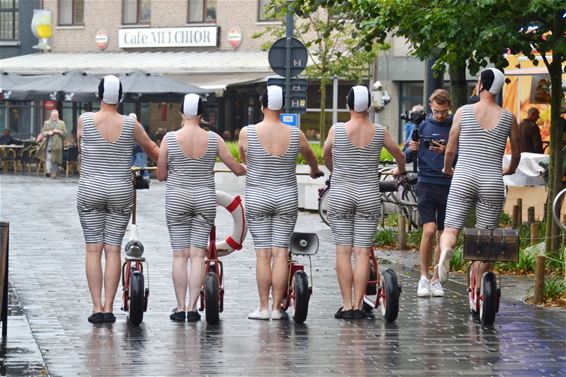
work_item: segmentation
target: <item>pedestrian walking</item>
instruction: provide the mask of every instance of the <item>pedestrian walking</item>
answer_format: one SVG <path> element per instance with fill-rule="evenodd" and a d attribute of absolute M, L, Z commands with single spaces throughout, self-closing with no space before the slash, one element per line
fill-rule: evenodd
<path fill-rule="evenodd" d="M 369 278 L 369 266 L 370 250 L 376 231 L 381 205 L 381 194 L 379 188 L 379 163 L 382 146 L 386 148 L 395 158 L 397 165 L 392 174 L 397 175 L 405 173 L 405 156 L 385 128 L 369 121 L 369 111 L 371 104 L 371 95 L 365 86 L 353 86 L 347 96 L 347 105 L 350 112 L 350 120 L 345 123 L 337 123 L 330 129 L 323 151 L 326 166 L 332 173 L 328 202 L 328 216 L 336 249 L 336 271 L 342 297 L 342 304 L 334 316 L 338 319 L 358 319 L 365 318 L 365 313 L 361 310 L 363 297 Z M 355 269 L 352 268 L 352 253 L 355 257 Z"/>
<path fill-rule="evenodd" d="M 176 131 L 166 133 L 161 143 L 157 168 L 157 176 L 160 181 L 166 181 L 166 218 L 173 254 L 172 278 L 176 295 L 177 305 L 170 317 L 174 321 L 197 321 L 201 318 L 195 308 L 203 282 L 205 257 L 210 231 L 214 223 L 216 214 L 216 200 L 214 174 L 214 167 L 217 156 L 221 159 L 229 169 L 239 176 L 246 173 L 246 168 L 234 159 L 222 138 L 212 131 L 206 131 L 200 127 L 201 120 L 204 110 L 203 98 L 196 94 L 186 94 L 181 104 L 182 128 Z M 187 266 L 190 259 L 190 273 L 187 272 Z M 189 299 L 187 304 L 187 287 L 189 291 Z"/>
<path fill-rule="evenodd" d="M 476 228 L 491 229 L 498 226 L 504 203 L 504 185 L 502 176 L 514 173 L 520 161 L 521 143 L 520 134 L 515 117 L 507 110 L 496 104 L 495 98 L 501 92 L 505 79 L 504 74 L 498 69 L 490 68 L 481 72 L 475 88 L 481 99 L 477 103 L 463 106 L 456 111 L 445 154 L 443 173 L 453 177 L 448 197 L 445 227 L 440 239 L 441 256 L 439 262 L 439 278 L 442 283 L 447 280 L 452 255 L 459 234 L 464 225 L 469 212 L 474 206 L 476 211 Z M 491 268 L 490 262 L 477 262 L 472 265 L 472 271 L 476 274 L 477 282 L 481 281 L 482 274 Z M 502 169 L 502 160 L 508 138 L 510 139 L 512 157 L 509 165 Z M 458 160 L 455 170 L 452 166 L 457 150 Z"/>
<path fill-rule="evenodd" d="M 438 242 L 443 229 L 446 212 L 446 205 L 452 176 L 442 174 L 442 169 L 444 165 L 444 154 L 452 122 L 452 117 L 449 113 L 451 102 L 450 95 L 446 90 L 438 89 L 432 93 L 429 99 L 429 104 L 432 112 L 418 128 L 419 140 L 415 141 L 409 138 L 404 149 L 407 162 L 412 162 L 416 157 L 418 161 L 418 181 L 416 186 L 417 202 L 419 221 L 423 228 L 420 244 L 420 263 L 421 277 L 418 283 L 417 292 L 417 297 L 444 296 L 444 290 L 438 278 L 437 268 L 433 274 L 432 279 L 429 280 L 429 269 L 431 262 L 431 256 L 435 240 L 438 244 L 434 248 L 434 265 L 438 264 L 440 253 Z"/>
<path fill-rule="evenodd" d="M 159 151 L 157 146 L 150 140 L 140 123 L 129 117 L 118 113 L 117 108 L 122 96 L 122 85 L 116 76 L 105 76 L 100 82 L 98 88 L 98 97 L 101 101 L 99 112 L 86 112 L 80 116 L 77 127 L 77 134 L 81 158 L 80 177 L 77 196 L 77 206 L 86 244 L 86 274 L 93 305 L 93 314 L 87 318 L 91 323 L 114 322 L 113 304 L 121 274 L 121 259 L 120 250 L 123 237 L 131 215 L 133 200 L 132 178 L 130 168 L 134 143 L 137 142 L 153 160 L 157 160 Z M 103 273 L 101 261 L 103 250 L 105 257 L 105 269 Z M 102 291 L 104 287 L 104 302 L 102 302 Z"/>
<path fill-rule="evenodd" d="M 51 110 L 50 119 L 44 122 L 41 132 L 43 138 L 38 153 L 45 162 L 46 164 L 46 176 L 49 177 L 56 178 L 58 173 L 59 167 L 63 162 L 63 141 L 68 133 L 65 123 L 59 119 L 59 112 L 56 110 Z"/>
<path fill-rule="evenodd" d="M 264 119 L 260 123 L 243 128 L 239 136 L 239 148 L 241 161 L 247 165 L 245 198 L 246 208 L 246 220 L 250 230 L 256 251 L 256 277 L 259 295 L 259 308 L 248 315 L 248 319 L 278 320 L 286 317 L 286 313 L 281 310 L 281 303 L 287 282 L 288 268 L 287 260 L 291 234 L 294 229 L 298 213 L 298 192 L 296 176 L 296 164 L 299 151 L 310 167 L 310 176 L 314 178 L 323 175 L 318 166 L 317 160 L 304 134 L 297 127 L 290 127 L 280 122 L 280 116 L 283 105 L 283 94 L 280 86 L 268 86 L 260 98 Z M 268 309 L 270 289 L 272 294 L 272 311 Z"/>

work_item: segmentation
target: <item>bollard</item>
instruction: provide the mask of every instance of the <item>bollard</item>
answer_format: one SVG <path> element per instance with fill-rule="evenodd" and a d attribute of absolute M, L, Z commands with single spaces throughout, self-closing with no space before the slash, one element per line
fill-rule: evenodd
<path fill-rule="evenodd" d="M 534 245 L 538 243 L 539 242 L 540 224 L 541 223 L 538 223 L 534 222 L 530 224 L 530 245 Z"/>
<path fill-rule="evenodd" d="M 405 250 L 406 248 L 406 219 L 404 215 L 400 214 L 399 217 L 398 227 L 399 231 L 399 249 L 401 250 Z"/>
<path fill-rule="evenodd" d="M 528 207 L 528 218 L 527 220 L 529 224 L 531 224 L 535 222 L 535 208 L 533 207 Z"/>
<path fill-rule="evenodd" d="M 518 225 L 521 225 L 522 223 L 522 198 L 518 198 L 517 201 L 517 206 L 519 207 L 518 212 Z"/>
<path fill-rule="evenodd" d="M 545 268 L 545 260 L 544 256 L 537 255 L 536 259 L 535 282 L 535 303 L 540 304 L 544 302 L 544 290 Z"/>
<path fill-rule="evenodd" d="M 517 229 L 520 224 L 519 207 L 518 205 L 514 205 L 513 208 L 512 225 L 513 229 Z"/>
<path fill-rule="evenodd" d="M 8 306 L 8 276 L 9 272 L 8 268 L 9 250 L 9 222 L 0 222 L 0 319 L 2 323 L 2 339 L 6 338 L 7 334 Z"/>

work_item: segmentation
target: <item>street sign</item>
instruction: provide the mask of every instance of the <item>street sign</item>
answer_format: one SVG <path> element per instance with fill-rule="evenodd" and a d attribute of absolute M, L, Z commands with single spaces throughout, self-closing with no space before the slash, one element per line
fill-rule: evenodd
<path fill-rule="evenodd" d="M 292 112 L 301 113 L 305 113 L 307 104 L 307 79 L 300 79 L 294 78 L 290 80 L 290 89 L 289 93 L 290 101 L 290 107 L 288 111 Z M 266 81 L 268 86 L 272 85 L 276 85 L 281 87 L 285 89 L 286 80 L 283 78 L 270 78 Z"/>
<path fill-rule="evenodd" d="M 286 60 L 287 38 L 282 38 L 274 42 L 269 51 L 268 58 L 269 63 L 274 72 L 281 76 L 286 77 Z M 297 38 L 290 38 L 290 54 L 291 58 L 290 63 L 290 76 L 293 77 L 298 75 L 306 68 L 308 59 L 308 53 L 306 48 Z"/>
<path fill-rule="evenodd" d="M 297 114 L 291 114 L 284 113 L 280 114 L 280 120 L 281 122 L 290 126 L 297 127 L 299 126 L 299 115 Z"/>

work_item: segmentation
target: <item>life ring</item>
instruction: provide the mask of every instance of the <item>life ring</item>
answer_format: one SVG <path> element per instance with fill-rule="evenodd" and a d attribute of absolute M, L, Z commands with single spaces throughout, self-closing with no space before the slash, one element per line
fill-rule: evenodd
<path fill-rule="evenodd" d="M 225 256 L 233 252 L 242 248 L 242 245 L 247 233 L 247 228 L 245 222 L 244 208 L 241 199 L 239 195 L 233 196 L 227 193 L 220 191 L 216 191 L 216 201 L 217 205 L 224 207 L 227 211 L 231 213 L 233 220 L 233 228 L 231 234 L 224 240 L 216 245 L 217 251 L 219 256 Z"/>

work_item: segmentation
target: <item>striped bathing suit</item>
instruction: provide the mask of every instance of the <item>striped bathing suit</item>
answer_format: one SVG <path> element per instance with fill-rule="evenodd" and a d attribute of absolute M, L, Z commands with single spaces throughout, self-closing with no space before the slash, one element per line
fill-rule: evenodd
<path fill-rule="evenodd" d="M 360 148 L 352 144 L 346 132 L 346 128 L 343 123 L 339 123 L 334 126 L 334 142 L 332 148 L 333 169 L 328 200 L 328 216 L 331 227 L 334 243 L 338 245 L 352 245 L 356 247 L 371 247 L 374 238 L 381 207 L 381 194 L 379 190 L 379 175 L 378 171 L 380 155 L 384 140 L 383 128 L 379 125 L 374 125 L 375 131 L 373 138 L 367 146 Z"/>
<path fill-rule="evenodd" d="M 131 117 L 123 116 L 123 129 L 118 139 L 111 143 L 105 140 L 100 134 L 94 123 L 94 113 L 83 113 L 83 122 L 84 132 L 81 142 L 81 156 L 80 177 L 77 198 L 77 207 L 86 243 L 103 243 L 111 245 L 121 245 L 122 241 L 131 213 L 133 201 L 133 188 L 130 168 L 134 139 L 135 122 Z"/>
<path fill-rule="evenodd" d="M 245 196 L 246 212 L 246 220 L 253 238 L 255 248 L 268 248 L 275 247 L 288 248 L 290 243 L 290 237 L 296 223 L 298 212 L 298 192 L 296 176 L 296 163 L 300 145 L 299 130 L 291 126 L 292 133 L 287 151 L 279 156 L 270 155 L 262 146 L 257 136 L 255 125 L 248 125 L 247 130 L 247 149 L 246 160 L 247 170 Z"/>
<path fill-rule="evenodd" d="M 197 158 L 190 158 L 182 151 L 177 141 L 176 132 L 170 132 L 166 134 L 164 139 L 167 144 L 168 152 L 167 162 L 168 166 L 168 174 L 166 188 L 166 219 L 173 251 L 179 251 L 192 247 L 206 249 L 211 228 L 214 223 L 216 214 L 216 200 L 214 174 L 214 165 L 218 152 L 218 143 L 217 136 L 214 132 L 208 131 L 208 145 L 204 154 Z"/>
<path fill-rule="evenodd" d="M 452 181 L 448 198 L 445 225 L 457 229 L 463 228 L 467 216 L 471 208 L 475 205 L 476 209 L 476 228 L 493 228 L 498 225 L 504 202 L 504 186 L 502 174 L 502 161 L 513 118 L 511 113 L 507 110 L 503 110 L 497 125 L 494 129 L 488 130 L 482 129 L 476 119 L 473 105 L 467 105 L 462 108 L 462 117 L 460 127 L 458 160 Z"/>

